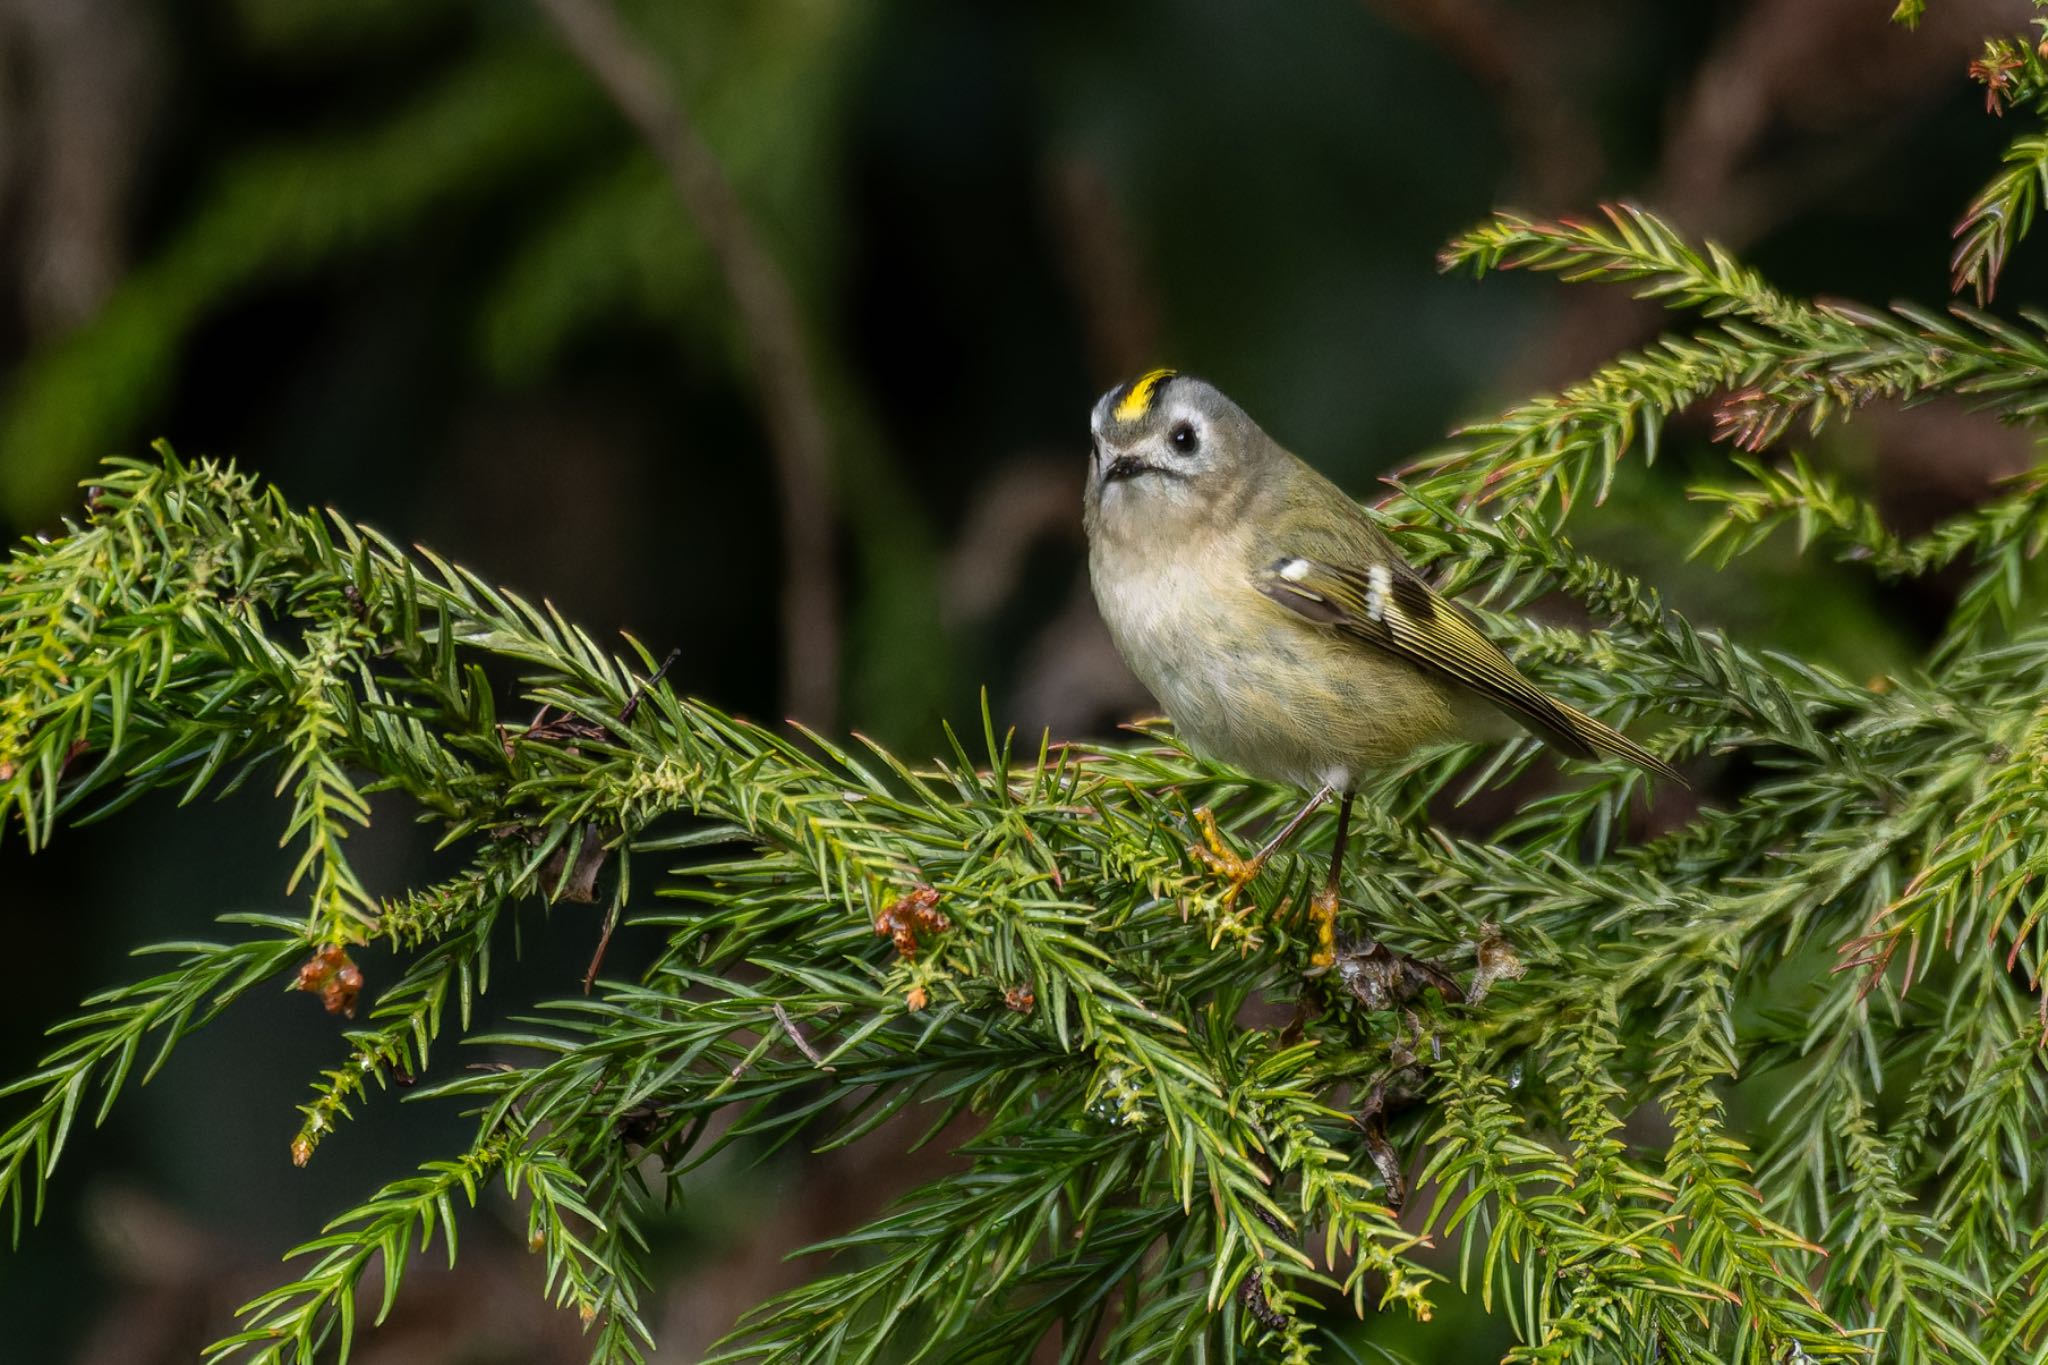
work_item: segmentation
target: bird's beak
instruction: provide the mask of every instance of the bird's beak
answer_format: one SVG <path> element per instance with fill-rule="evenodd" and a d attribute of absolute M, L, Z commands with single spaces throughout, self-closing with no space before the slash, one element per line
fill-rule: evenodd
<path fill-rule="evenodd" d="M 1111 483 L 1129 479 L 1150 470 L 1153 466 L 1129 454 L 1119 456 L 1109 464 L 1103 475 L 1104 483 Z"/>

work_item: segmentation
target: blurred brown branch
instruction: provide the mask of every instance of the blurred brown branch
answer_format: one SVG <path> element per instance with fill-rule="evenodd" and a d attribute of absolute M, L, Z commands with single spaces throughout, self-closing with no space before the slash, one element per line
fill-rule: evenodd
<path fill-rule="evenodd" d="M 1933 8 L 1916 31 L 1889 23 L 1864 0 L 1759 0 L 1742 11 L 1713 44 L 1674 111 L 1647 199 L 1690 228 L 1739 250 L 1838 191 L 1889 156 L 1929 102 L 1960 86 L 1967 61 L 1987 34 L 2024 26 L 2032 7 L 2024 0 L 1954 0 Z"/>
<path fill-rule="evenodd" d="M 944 611 L 953 628 L 985 624 L 1026 595 L 1030 553 L 1047 542 L 1066 542 L 1079 559 L 1082 541 L 1076 510 L 1081 503 L 1083 461 L 1070 453 L 1026 457 L 1006 464 L 979 486 L 948 556 Z M 1124 663 L 1101 619 L 1085 576 L 1076 575 L 1054 615 L 1037 622 L 1018 663 L 1005 711 L 1028 735 L 1048 730 L 1057 735 L 1099 732 L 1154 705 Z"/>
<path fill-rule="evenodd" d="M 1567 96 L 1553 54 L 1544 52 L 1539 25 L 1525 13 L 1484 0 L 1365 0 L 1367 9 L 1441 51 L 1495 101 L 1514 159 L 1513 198 L 1551 212 L 1575 206 L 1598 186 L 1604 171 L 1604 154 L 1596 129 Z"/>
<path fill-rule="evenodd" d="M 832 726 L 838 691 L 840 632 L 834 565 L 834 520 L 830 500 L 830 436 L 807 350 L 799 307 L 787 277 L 769 252 L 713 149 L 696 130 L 666 74 L 629 32 L 608 0 L 535 0 L 560 31 L 568 48 L 587 68 L 661 161 L 685 210 L 703 234 L 732 295 L 756 370 L 769 430 L 780 500 L 785 569 L 782 604 L 784 650 L 782 696 L 787 712 L 813 726 Z"/>
<path fill-rule="evenodd" d="M 164 80 L 156 14 L 134 0 L 0 0 L 0 228 L 12 236 L 3 272 L 18 272 L 24 320 L 31 337 L 50 338 L 81 326 L 98 312 L 126 268 L 127 215 Z"/>
<path fill-rule="evenodd" d="M 1648 204 L 1686 230 L 1741 251 L 1866 176 L 1900 151 L 1898 146 L 1928 104 L 1958 85 L 1984 34 L 2023 25 L 2031 10 L 2028 0 L 1958 0 L 1933 8 L 1916 32 L 1887 22 L 1885 8 L 1859 0 L 1756 0 L 1733 13 L 1703 52 L 1684 89 L 1675 92 L 1654 166 L 1635 184 L 1600 189 Z M 1523 363 L 1504 379 L 1508 388 L 1552 386 L 1656 332 L 1664 310 L 1616 291 L 1584 291 L 1571 295 L 1544 343 L 1525 348 Z M 1413 7 L 1413 0 L 1383 0 L 1389 5 Z"/>
<path fill-rule="evenodd" d="M 1099 163 L 1085 154 L 1074 151 L 1048 162 L 1042 174 L 1045 210 L 1088 345 L 1092 379 L 1104 388 L 1160 361 L 1160 309 L 1132 233 L 1130 219 Z"/>

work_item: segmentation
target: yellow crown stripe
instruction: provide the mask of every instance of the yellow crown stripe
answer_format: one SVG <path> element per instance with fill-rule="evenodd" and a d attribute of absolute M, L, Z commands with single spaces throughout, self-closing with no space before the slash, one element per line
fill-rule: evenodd
<path fill-rule="evenodd" d="M 1134 382 L 1113 411 L 1114 418 L 1121 422 L 1134 421 L 1144 416 L 1153 406 L 1158 389 L 1178 373 L 1172 368 L 1159 368 L 1146 373 Z"/>

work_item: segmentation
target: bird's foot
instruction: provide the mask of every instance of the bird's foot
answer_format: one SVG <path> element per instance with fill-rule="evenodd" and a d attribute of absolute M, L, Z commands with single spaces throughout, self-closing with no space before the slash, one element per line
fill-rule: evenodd
<path fill-rule="evenodd" d="M 1202 806 L 1193 813 L 1202 839 L 1188 848 L 1189 856 L 1226 883 L 1218 908 L 1220 912 L 1211 947 L 1229 933 L 1239 938 L 1247 951 L 1254 939 L 1245 922 L 1252 907 L 1237 905 L 1245 889 L 1257 876 L 1266 860 L 1263 852 L 1247 858 L 1237 853 L 1226 844 L 1210 809 Z"/>
<path fill-rule="evenodd" d="M 1226 908 L 1233 906 L 1245 887 L 1256 878 L 1264 863 L 1264 853 L 1247 858 L 1235 853 L 1224 841 L 1212 811 L 1205 806 L 1195 811 L 1194 815 L 1202 840 L 1188 848 L 1189 855 L 1227 883 L 1223 901 Z"/>
<path fill-rule="evenodd" d="M 1340 900 L 1336 887 L 1326 886 L 1314 894 L 1309 903 L 1309 922 L 1314 932 L 1316 945 L 1304 975 L 1311 977 L 1318 977 L 1328 972 L 1335 963 L 1337 955 L 1335 933 Z"/>

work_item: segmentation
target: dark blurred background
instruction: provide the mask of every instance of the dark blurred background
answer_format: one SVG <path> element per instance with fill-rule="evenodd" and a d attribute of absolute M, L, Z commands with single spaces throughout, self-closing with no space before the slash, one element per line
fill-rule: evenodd
<path fill-rule="evenodd" d="M 1586 0 L 1298 0 L 1290 4 L 915 3 L 910 0 L 493 0 L 0 0 L 0 531 L 56 532 L 99 458 L 166 438 L 185 456 L 220 455 L 559 607 L 586 627 L 681 649 L 676 684 L 757 719 L 791 714 L 934 753 L 942 717 L 971 723 L 984 685 L 1000 723 L 1092 736 L 1145 709 L 1088 600 L 1077 518 L 1088 406 L 1119 377 L 1166 362 L 1218 381 L 1281 438 L 1358 492 L 1456 424 L 1573 377 L 1660 328 L 1653 306 L 1544 279 L 1443 280 L 1435 249 L 1498 204 L 1560 214 L 1631 196 L 1743 253 L 1792 291 L 1943 300 L 1949 229 L 2009 136 L 1964 72 L 1983 37 L 2022 29 L 2027 0 L 1936 0 L 1918 33 L 1889 25 L 1890 0 L 1617 5 Z M 380 1098 L 300 1172 L 286 1154 L 306 1080 L 341 1054 L 333 1023 L 305 998 L 261 995 L 192 1041 L 100 1131 L 76 1133 L 44 1221 L 0 1267 L 0 1349 L 11 1362 L 186 1360 L 326 1217 L 461 1139 L 456 1116 Z M 205 934 L 220 911 L 282 910 L 281 807 L 249 791 L 217 806 L 145 805 L 35 856 L 0 845 L 0 909 L 10 963 L 0 1002 L 0 1070 L 31 1067 L 44 1029 L 94 988 L 143 973 L 132 945 Z M 1655 581 L 1698 618 L 1873 672 L 1911 655 L 1938 604 L 1843 573 L 1781 579 L 1788 555 L 1730 580 L 1678 561 L 1701 519 L 1681 488 L 1726 461 L 1701 422 L 1679 424 L 1657 471 L 1631 474 L 1577 535 Z M 785 1249 L 846 1227 L 909 1177 L 885 1137 L 844 1155 L 710 1169 L 658 1241 L 660 1360 L 691 1360 L 747 1305 L 794 1277 Z M 496 1198 L 472 1219 L 459 1272 L 423 1266 L 390 1327 L 357 1343 L 365 1364 L 580 1361 L 578 1324 L 542 1304 L 517 1215 Z M 2030 460 L 2025 440 L 1957 408 L 1868 412 L 1822 452 L 1911 527 L 1961 506 Z M 531 916 L 491 1003 L 573 990 L 597 930 L 581 908 Z M 354 847 L 374 886 L 398 888 L 424 864 L 424 837 L 395 809 Z M 735 220 L 675 175 L 676 115 L 746 210 Z M 1425 1359 L 1474 1359 L 1498 1338 L 1453 1316 L 1403 1345 Z M 2000 302 L 2036 299 L 2043 276 L 2021 255 Z M 761 384 L 759 357 L 795 343 L 802 360 Z"/>

